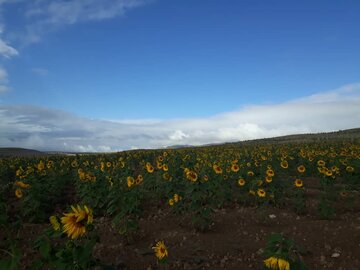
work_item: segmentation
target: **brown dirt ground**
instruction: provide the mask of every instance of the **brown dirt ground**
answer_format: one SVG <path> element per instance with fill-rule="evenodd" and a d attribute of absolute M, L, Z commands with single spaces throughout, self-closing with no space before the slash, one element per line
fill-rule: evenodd
<path fill-rule="evenodd" d="M 260 253 L 266 244 L 266 238 L 273 233 L 283 233 L 286 237 L 294 239 L 296 243 L 305 248 L 307 252 L 302 258 L 309 269 L 360 270 L 360 200 L 355 201 L 349 209 L 343 201 L 339 200 L 335 203 L 336 215 L 330 220 L 321 220 L 316 214 L 314 203 L 319 191 L 316 184 L 311 179 L 305 182 L 308 206 L 308 214 L 299 216 L 287 208 L 281 209 L 269 206 L 260 214 L 255 207 L 245 206 L 236 204 L 214 212 L 212 216 L 213 224 L 211 230 L 206 232 L 198 232 L 191 226 L 191 215 L 176 215 L 166 206 L 160 208 L 148 205 L 140 222 L 140 231 L 131 239 L 127 239 L 119 234 L 113 227 L 110 219 L 102 217 L 95 220 L 97 230 L 100 235 L 100 242 L 95 247 L 94 256 L 123 270 L 186 269 L 244 269 L 263 269 L 263 258 Z M 36 256 L 37 252 L 28 246 L 49 224 L 26 224 L 21 237 L 24 243 L 22 247 L 23 254 L 22 269 L 29 269 L 30 261 Z M 159 240 L 163 240 L 168 248 L 169 254 L 167 268 L 160 268 L 151 248 Z M 339 257 L 331 257 L 335 253 L 340 253 Z M 276 218 L 270 218 L 269 214 L 274 214 Z"/>
<path fill-rule="evenodd" d="M 263 257 L 259 254 L 266 243 L 266 237 L 272 233 L 283 233 L 288 237 L 292 238 L 307 250 L 304 260 L 309 269 L 340 269 L 353 270 L 360 269 L 360 216 L 359 212 L 341 214 L 330 220 L 320 220 L 312 216 L 298 216 L 291 212 L 274 208 L 268 208 L 265 216 L 261 217 L 256 213 L 256 209 L 248 207 L 234 206 L 233 208 L 216 211 L 213 215 L 214 224 L 210 232 L 196 232 L 188 223 L 189 217 L 182 217 L 179 223 L 179 217 L 168 211 L 159 210 L 154 214 L 149 215 L 140 221 L 140 232 L 130 241 L 119 235 L 112 226 L 110 221 L 101 217 L 97 225 L 102 239 L 93 252 L 95 256 L 122 269 L 159 269 L 154 255 L 151 248 L 158 240 L 164 240 L 169 250 L 168 269 L 261 269 Z M 27 226 L 28 237 L 33 239 L 46 225 Z M 24 269 L 28 269 L 27 260 L 36 253 L 25 246 Z M 341 256 L 333 259 L 331 255 L 336 252 Z M 268 218 L 268 214 L 275 214 L 276 218 L 272 219 Z"/>

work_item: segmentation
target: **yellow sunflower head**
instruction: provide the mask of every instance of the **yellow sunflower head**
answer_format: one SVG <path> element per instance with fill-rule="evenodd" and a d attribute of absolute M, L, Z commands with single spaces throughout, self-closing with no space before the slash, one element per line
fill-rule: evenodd
<path fill-rule="evenodd" d="M 246 183 L 246 181 L 242 178 L 241 177 L 238 181 L 238 185 L 240 186 L 244 186 Z"/>
<path fill-rule="evenodd" d="M 240 168 L 238 164 L 232 164 L 231 167 L 231 171 L 234 172 L 238 172 Z"/>
<path fill-rule="evenodd" d="M 297 167 L 297 171 L 300 173 L 304 173 L 306 169 L 304 165 L 301 165 Z"/>
<path fill-rule="evenodd" d="M 299 188 L 303 186 L 303 181 L 300 179 L 296 179 L 294 182 L 295 187 Z"/>
<path fill-rule="evenodd" d="M 283 169 L 287 169 L 288 167 L 288 162 L 286 160 L 282 160 L 280 164 L 280 165 Z"/>
<path fill-rule="evenodd" d="M 78 238 L 80 236 L 84 235 L 86 232 L 86 226 L 87 224 L 91 224 L 93 221 L 93 216 L 91 208 L 90 210 L 85 204 L 83 208 L 78 205 L 76 206 L 78 207 L 71 206 L 72 212 L 66 213 L 64 215 L 61 219 L 61 223 L 63 224 L 63 232 L 67 234 L 69 238 L 74 239 Z"/>
<path fill-rule="evenodd" d="M 21 189 L 19 189 L 19 188 L 15 190 L 15 196 L 20 199 L 21 198 L 23 197 L 23 193 Z"/>
<path fill-rule="evenodd" d="M 164 243 L 164 241 L 158 241 L 154 247 L 151 247 L 154 249 L 155 255 L 159 260 L 162 260 L 168 256 L 168 252 L 167 248 Z"/>
<path fill-rule="evenodd" d="M 266 195 L 266 193 L 264 189 L 258 189 L 257 191 L 257 195 L 260 197 L 265 197 Z"/>

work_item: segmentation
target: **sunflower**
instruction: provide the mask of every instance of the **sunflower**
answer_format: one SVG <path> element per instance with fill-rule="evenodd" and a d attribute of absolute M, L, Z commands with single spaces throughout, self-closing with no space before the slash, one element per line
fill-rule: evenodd
<path fill-rule="evenodd" d="M 47 163 L 47 168 L 49 169 L 53 167 L 54 163 L 52 160 L 49 160 Z"/>
<path fill-rule="evenodd" d="M 354 172 L 354 168 L 351 166 L 347 166 L 346 169 L 346 171 L 350 173 Z"/>
<path fill-rule="evenodd" d="M 40 161 L 37 165 L 38 172 L 39 170 L 40 172 L 44 170 L 45 169 L 45 165 L 43 161 Z"/>
<path fill-rule="evenodd" d="M 204 175 L 203 178 L 204 181 L 207 182 L 209 180 L 208 175 Z"/>
<path fill-rule="evenodd" d="M 19 188 L 15 190 L 15 196 L 20 199 L 21 198 L 23 197 L 23 193 L 21 189 L 19 189 Z"/>
<path fill-rule="evenodd" d="M 105 170 L 105 163 L 103 162 L 101 162 L 101 166 L 99 167 L 101 167 L 100 169 L 103 173 Z"/>
<path fill-rule="evenodd" d="M 146 164 L 146 169 L 148 173 L 153 173 L 154 172 L 154 168 L 148 161 Z"/>
<path fill-rule="evenodd" d="M 302 187 L 303 185 L 303 181 L 301 179 L 297 179 L 294 181 L 294 185 L 298 188 Z"/>
<path fill-rule="evenodd" d="M 136 185 L 138 185 L 142 183 L 143 181 L 143 176 L 142 175 L 138 175 L 135 181 Z"/>
<path fill-rule="evenodd" d="M 78 163 L 77 160 L 73 160 L 71 163 L 71 165 L 73 168 L 78 167 Z"/>
<path fill-rule="evenodd" d="M 249 171 L 248 170 L 247 175 L 250 177 L 254 176 L 254 172 L 253 171 Z"/>
<path fill-rule="evenodd" d="M 186 174 L 187 179 L 188 179 L 193 182 L 196 182 L 198 178 L 198 176 L 196 172 L 194 171 L 188 171 Z"/>
<path fill-rule="evenodd" d="M 55 231 L 59 231 L 61 226 L 56 216 L 51 216 L 49 219 L 50 222 L 52 226 Z"/>
<path fill-rule="evenodd" d="M 290 270 L 290 266 L 289 262 L 283 259 L 279 258 L 278 261 L 278 269 L 281 270 Z"/>
<path fill-rule="evenodd" d="M 257 195 L 260 197 L 265 197 L 266 195 L 266 193 L 264 189 L 258 189 L 257 191 Z"/>
<path fill-rule="evenodd" d="M 172 180 L 172 176 L 167 172 L 165 172 L 162 176 L 164 180 L 171 181 Z"/>
<path fill-rule="evenodd" d="M 272 181 L 272 177 L 268 176 L 265 177 L 265 182 L 267 183 L 271 183 Z"/>
<path fill-rule="evenodd" d="M 238 172 L 240 168 L 239 168 L 238 164 L 232 164 L 231 169 L 232 172 Z"/>
<path fill-rule="evenodd" d="M 216 174 L 222 174 L 222 172 L 223 172 L 221 167 L 216 164 L 213 165 L 213 170 L 214 170 Z"/>
<path fill-rule="evenodd" d="M 271 257 L 265 260 L 264 261 L 265 266 L 268 268 L 276 270 L 290 270 L 290 266 L 289 262 L 283 259 L 274 257 Z"/>
<path fill-rule="evenodd" d="M 242 178 L 241 177 L 238 181 L 238 185 L 240 186 L 244 186 L 246 183 L 246 181 Z"/>
<path fill-rule="evenodd" d="M 133 186 L 135 182 L 135 180 L 132 176 L 128 176 L 127 179 L 127 185 L 129 188 Z"/>
<path fill-rule="evenodd" d="M 25 182 L 20 181 L 16 181 L 15 184 L 17 186 L 21 188 L 22 188 L 26 189 L 30 187 L 30 185 L 28 184 L 23 183 Z"/>
<path fill-rule="evenodd" d="M 333 175 L 333 174 L 332 170 L 327 169 L 325 172 L 325 175 L 329 177 Z"/>
<path fill-rule="evenodd" d="M 83 210 L 78 204 L 76 209 L 74 206 L 70 206 L 73 212 L 67 213 L 66 212 L 62 218 L 61 217 L 61 222 L 63 225 L 63 232 L 67 234 L 69 238 L 74 239 L 78 238 L 80 236 L 84 235 L 86 232 L 86 224 L 90 224 L 94 221 L 93 220 L 92 210 L 90 209 L 85 205 Z"/>
<path fill-rule="evenodd" d="M 325 161 L 321 160 L 318 160 L 317 163 L 318 166 L 321 167 L 325 166 L 326 162 L 325 164 Z"/>
<path fill-rule="evenodd" d="M 280 164 L 280 165 L 283 169 L 287 169 L 288 167 L 288 162 L 286 160 L 282 160 Z"/>
<path fill-rule="evenodd" d="M 301 165 L 297 167 L 297 171 L 300 173 L 304 173 L 306 170 L 305 166 L 303 165 Z"/>
<path fill-rule="evenodd" d="M 346 196 L 347 198 L 348 194 L 346 191 L 343 191 L 339 193 L 341 197 L 345 198 Z"/>
<path fill-rule="evenodd" d="M 174 194 L 174 197 L 173 198 L 175 203 L 176 203 L 182 199 L 181 196 L 177 195 L 179 194 Z"/>
<path fill-rule="evenodd" d="M 274 171 L 271 169 L 267 169 L 266 174 L 268 175 L 266 176 L 273 177 L 274 175 Z"/>
<path fill-rule="evenodd" d="M 164 258 L 168 256 L 168 251 L 164 243 L 164 241 L 159 241 L 155 244 L 157 245 L 151 248 L 154 249 L 155 255 L 159 260 L 163 260 Z"/>
<path fill-rule="evenodd" d="M 265 266 L 271 269 L 277 269 L 278 265 L 278 258 L 274 257 L 271 257 L 265 260 L 264 261 Z"/>
<path fill-rule="evenodd" d="M 171 200 L 170 198 L 168 202 L 170 206 L 173 206 L 175 202 L 175 201 L 172 197 Z"/>
<path fill-rule="evenodd" d="M 163 171 L 167 172 L 168 170 L 168 165 L 167 164 L 163 164 L 162 167 Z"/>

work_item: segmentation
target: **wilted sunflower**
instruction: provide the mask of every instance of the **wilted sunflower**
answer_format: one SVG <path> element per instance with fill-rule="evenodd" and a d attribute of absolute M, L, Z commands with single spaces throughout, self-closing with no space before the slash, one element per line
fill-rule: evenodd
<path fill-rule="evenodd" d="M 163 260 L 164 258 L 168 256 L 168 251 L 164 243 L 164 241 L 159 241 L 155 244 L 157 245 L 151 248 L 154 249 L 155 255 L 159 260 Z"/>
<path fill-rule="evenodd" d="M 74 239 L 78 238 L 80 236 L 84 235 L 86 232 L 86 224 L 91 224 L 93 220 L 93 216 L 91 208 L 90 210 L 85 204 L 83 210 L 78 204 L 76 209 L 74 206 L 71 206 L 73 212 L 63 214 L 65 216 L 61 218 L 61 222 L 63 225 L 63 232 L 67 234 L 69 238 Z"/>
<path fill-rule="evenodd" d="M 294 185 L 299 188 L 303 186 L 303 181 L 301 179 L 297 179 L 294 181 Z"/>

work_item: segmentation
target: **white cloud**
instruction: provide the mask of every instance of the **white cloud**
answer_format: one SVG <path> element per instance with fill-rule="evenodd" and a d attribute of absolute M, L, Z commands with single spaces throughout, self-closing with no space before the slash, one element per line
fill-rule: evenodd
<path fill-rule="evenodd" d="M 102 152 L 117 151 L 136 148 L 159 148 L 175 144 L 188 145 L 196 145 L 236 141 L 301 133 L 323 132 L 358 127 L 360 126 L 360 84 L 352 84 L 335 90 L 279 104 L 247 106 L 236 111 L 224 113 L 207 118 L 164 120 L 119 120 L 115 121 L 83 118 L 70 113 L 57 110 L 30 106 L 0 105 L 0 146 L 8 146 L 52 150 L 95 152 L 98 151 Z"/>
<path fill-rule="evenodd" d="M 0 93 L 3 93 L 8 91 L 11 89 L 7 86 L 8 80 L 8 74 L 6 70 L 2 67 L 0 67 Z"/>
<path fill-rule="evenodd" d="M 2 67 L 0 67 L 0 83 L 6 83 L 8 80 L 8 74 L 6 70 Z"/>
<path fill-rule="evenodd" d="M 104 20 L 122 16 L 129 10 L 143 5 L 151 1 L 151 0 L 79 0 L 75 1 L 59 0 L 52 0 L 48 1 L 30 1 L 26 3 L 25 13 L 24 16 L 29 22 L 27 26 L 25 35 L 22 35 L 23 42 L 28 44 L 32 43 L 39 42 L 44 34 L 51 32 L 69 25 L 83 22 Z"/>
<path fill-rule="evenodd" d="M 50 73 L 49 72 L 47 69 L 41 68 L 32 68 L 31 71 L 32 73 L 37 75 L 40 76 L 46 76 Z"/>
<path fill-rule="evenodd" d="M 4 85 L 0 85 L 0 93 L 4 93 L 10 91 L 10 88 L 8 86 Z"/>
<path fill-rule="evenodd" d="M 1 55 L 7 58 L 11 58 L 10 57 L 19 55 L 18 51 L 14 48 L 8 45 L 5 41 L 0 38 L 0 55 Z"/>
<path fill-rule="evenodd" d="M 170 140 L 175 141 L 182 141 L 184 139 L 189 137 L 190 136 L 184 133 L 184 132 L 180 130 L 176 130 L 176 131 L 172 133 L 169 137 Z"/>

